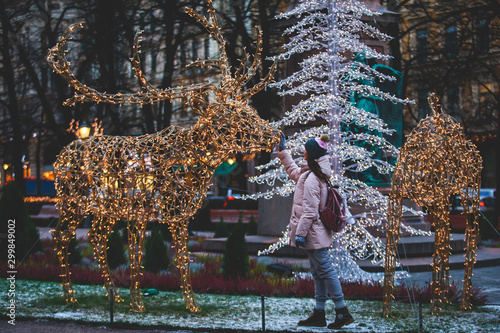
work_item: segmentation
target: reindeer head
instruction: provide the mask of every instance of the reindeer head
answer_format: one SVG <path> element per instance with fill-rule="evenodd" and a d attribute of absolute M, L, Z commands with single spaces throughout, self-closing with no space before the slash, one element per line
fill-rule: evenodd
<path fill-rule="evenodd" d="M 262 40 L 261 32 L 257 28 L 257 48 L 251 64 L 244 49 L 239 67 L 233 74 L 229 65 L 225 47 L 226 42 L 221 33 L 220 26 L 211 0 L 208 1 L 210 23 L 206 18 L 188 8 L 186 12 L 204 27 L 218 44 L 219 56 L 217 60 L 194 61 L 188 66 L 218 67 L 221 74 L 220 86 L 211 86 L 208 90 L 214 97 L 212 101 L 207 103 L 205 99 L 197 97 L 190 97 L 191 107 L 201 115 L 198 123 L 200 130 L 208 130 L 214 141 L 217 141 L 224 151 L 231 152 L 252 152 L 273 147 L 278 142 L 279 131 L 260 117 L 257 112 L 249 103 L 251 97 L 266 87 L 272 78 L 277 66 L 276 61 L 272 66 L 267 75 L 258 84 L 244 91 L 245 86 L 256 73 L 261 64 Z"/>
<path fill-rule="evenodd" d="M 232 74 L 225 49 L 225 44 L 211 0 L 208 0 L 209 14 L 211 23 L 204 17 L 190 9 L 186 9 L 187 13 L 201 24 L 217 42 L 219 51 L 219 58 L 193 62 L 187 66 L 219 67 L 221 77 L 218 85 L 208 83 L 164 89 L 158 89 L 149 84 L 142 71 L 139 57 L 141 32 L 137 33 L 134 41 L 132 63 L 133 68 L 142 87 L 141 91 L 131 94 L 114 94 L 102 93 L 79 82 L 69 68 L 69 63 L 65 58 L 66 44 L 74 30 L 83 27 L 82 23 L 72 25 L 66 31 L 61 38 L 60 42 L 50 49 L 47 59 L 54 71 L 64 77 L 76 91 L 74 96 L 65 101 L 65 105 L 72 106 L 76 103 L 91 102 L 98 102 L 118 104 L 148 104 L 163 100 L 172 100 L 176 98 L 186 98 L 192 107 L 200 116 L 199 120 L 193 129 L 193 135 L 199 136 L 199 140 L 215 141 L 224 152 L 249 152 L 265 149 L 270 150 L 278 141 L 279 137 L 277 129 L 273 127 L 266 121 L 259 117 L 256 110 L 248 104 L 251 97 L 266 87 L 272 78 L 277 66 L 276 61 L 271 67 L 268 74 L 260 82 L 250 89 L 243 90 L 245 86 L 261 66 L 262 39 L 260 31 L 257 32 L 257 50 L 251 66 L 245 51 L 236 72 Z"/>

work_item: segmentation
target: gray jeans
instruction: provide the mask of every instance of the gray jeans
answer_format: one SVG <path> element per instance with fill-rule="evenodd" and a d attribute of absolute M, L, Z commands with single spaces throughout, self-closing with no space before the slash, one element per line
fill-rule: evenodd
<path fill-rule="evenodd" d="M 325 303 L 328 298 L 332 299 L 334 301 L 336 308 L 345 306 L 344 300 L 344 296 L 342 292 L 342 288 L 335 268 L 333 265 L 327 248 L 315 250 L 306 250 L 308 256 L 310 261 L 310 269 L 315 281 L 315 298 L 317 303 Z"/>

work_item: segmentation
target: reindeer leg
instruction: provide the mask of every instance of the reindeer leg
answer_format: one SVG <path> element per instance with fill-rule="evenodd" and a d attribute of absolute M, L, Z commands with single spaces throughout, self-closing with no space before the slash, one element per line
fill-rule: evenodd
<path fill-rule="evenodd" d="M 441 303 L 442 285 L 440 277 L 440 265 L 442 260 L 441 255 L 441 251 L 439 250 L 440 244 L 440 239 L 442 232 L 442 228 L 438 227 L 437 224 L 438 220 L 434 218 L 435 224 L 435 248 L 433 256 L 432 270 L 431 293 L 431 313 L 436 314 L 439 312 Z"/>
<path fill-rule="evenodd" d="M 188 220 L 184 220 L 179 223 L 179 225 L 169 224 L 169 228 L 172 234 L 176 254 L 177 266 L 179 270 L 181 282 L 181 287 L 183 291 L 186 304 L 186 308 L 193 312 L 199 312 L 200 308 L 195 299 L 191 284 L 190 264 L 189 253 L 187 248 L 188 228 L 187 230 Z"/>
<path fill-rule="evenodd" d="M 386 248 L 385 263 L 383 307 L 383 317 L 389 317 L 393 308 L 392 304 L 394 296 L 393 297 L 394 287 L 394 276 L 396 264 L 396 254 L 397 244 L 400 237 L 400 226 L 402 211 L 402 196 L 395 193 L 395 191 L 391 191 L 388 206 L 386 240 Z M 396 183 L 397 179 L 393 182 Z"/>
<path fill-rule="evenodd" d="M 465 234 L 466 248 L 465 261 L 464 268 L 465 266 L 464 276 L 462 296 L 460 307 L 462 311 L 471 310 L 470 297 L 472 285 L 472 273 L 474 264 L 476 260 L 477 240 L 479 228 L 477 218 L 478 220 L 478 211 L 477 206 L 473 206 L 472 211 L 472 215 L 467 211 L 465 211 L 467 218 L 466 230 Z M 477 198 L 476 202 L 479 200 Z"/>
<path fill-rule="evenodd" d="M 432 212 L 435 223 L 435 251 L 433 255 L 432 274 L 432 280 L 431 284 L 432 292 L 432 298 L 431 313 L 435 315 L 438 314 L 441 309 L 441 303 L 446 302 L 449 290 L 449 244 L 450 230 L 448 214 L 447 210 L 440 208 L 435 208 Z M 439 205 L 436 207 L 450 207 L 447 205 Z"/>
<path fill-rule="evenodd" d="M 114 301 L 119 302 L 124 301 L 119 295 L 115 285 L 111 277 L 111 273 L 109 267 L 107 257 L 107 243 L 108 237 L 112 230 L 116 222 L 116 219 L 99 218 L 93 222 L 91 228 L 88 233 L 89 240 L 93 247 L 95 256 L 97 258 L 107 292 L 106 296 L 111 295 L 110 290 L 113 289 Z"/>
<path fill-rule="evenodd" d="M 143 253 L 143 244 L 147 223 L 145 217 L 134 221 L 130 221 L 127 228 L 128 232 L 129 259 L 130 263 L 130 291 L 132 311 L 139 312 L 146 312 L 141 296 L 139 278 L 142 274 L 142 267 L 141 265 Z"/>
<path fill-rule="evenodd" d="M 53 241 L 55 245 L 55 250 L 60 265 L 63 291 L 67 303 L 73 303 L 77 302 L 71 282 L 68 255 L 69 243 L 75 235 L 75 230 L 85 216 L 76 214 L 72 208 L 66 207 L 62 207 L 60 210 L 60 218 L 54 230 L 52 231 Z"/>

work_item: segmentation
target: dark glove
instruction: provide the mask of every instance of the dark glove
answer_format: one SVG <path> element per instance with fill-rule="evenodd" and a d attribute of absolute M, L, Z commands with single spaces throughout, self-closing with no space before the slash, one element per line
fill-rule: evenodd
<path fill-rule="evenodd" d="M 283 150 L 285 150 L 286 139 L 284 133 L 282 132 L 281 131 L 279 146 L 278 148 L 280 152 Z"/>
<path fill-rule="evenodd" d="M 305 248 L 306 246 L 306 241 L 305 237 L 299 236 L 295 236 L 295 242 L 296 246 L 300 248 L 301 247 Z"/>

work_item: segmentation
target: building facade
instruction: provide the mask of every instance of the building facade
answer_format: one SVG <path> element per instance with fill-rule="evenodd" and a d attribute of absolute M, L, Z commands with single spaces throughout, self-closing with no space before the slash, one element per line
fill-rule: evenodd
<path fill-rule="evenodd" d="M 461 123 L 468 138 L 477 145 L 483 158 L 482 187 L 492 188 L 496 187 L 496 181 L 498 134 L 498 125 L 500 101 L 499 81 L 500 69 L 500 42 L 499 27 L 500 23 L 498 3 L 485 0 L 463 1 L 465 0 L 443 1 L 432 0 L 420 1 L 410 0 L 393 6 L 401 15 L 398 40 L 400 51 L 401 68 L 404 78 L 405 95 L 416 102 L 405 109 L 404 124 L 406 134 L 431 111 L 426 98 L 430 92 L 435 92 L 440 98 L 443 110 Z"/>

